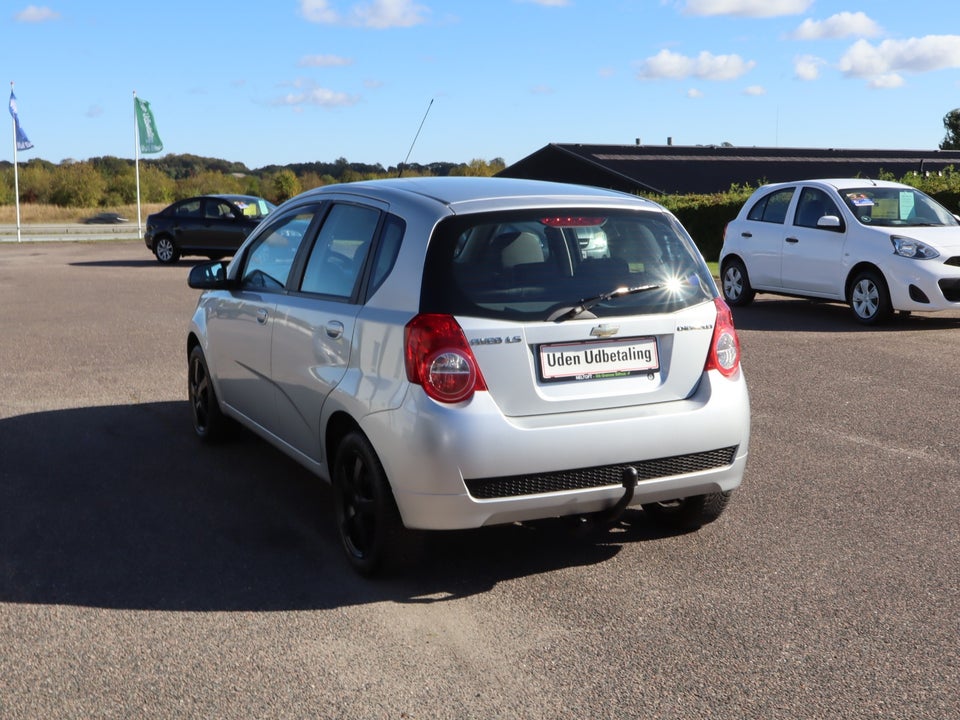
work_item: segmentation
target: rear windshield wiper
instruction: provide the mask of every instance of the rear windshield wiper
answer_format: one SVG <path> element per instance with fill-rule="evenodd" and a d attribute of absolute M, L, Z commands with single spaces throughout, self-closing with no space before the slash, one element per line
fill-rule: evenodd
<path fill-rule="evenodd" d="M 555 317 L 547 318 L 556 322 L 561 322 L 566 320 L 575 318 L 582 313 L 603 302 L 623 296 L 632 295 L 664 288 L 665 284 L 650 284 L 641 286 L 629 287 L 622 286 L 593 297 L 580 300 L 577 305 Z"/>

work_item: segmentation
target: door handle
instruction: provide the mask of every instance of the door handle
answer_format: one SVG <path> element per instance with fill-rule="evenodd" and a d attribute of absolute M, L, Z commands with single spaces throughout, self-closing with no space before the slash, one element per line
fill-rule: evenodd
<path fill-rule="evenodd" d="M 799 238 L 790 237 L 788 237 L 784 240 L 788 243 L 795 244 L 799 242 Z"/>
<path fill-rule="evenodd" d="M 256 315 L 258 324 L 265 324 L 267 320 L 268 316 L 268 311 L 264 308 L 258 308 Z"/>
<path fill-rule="evenodd" d="M 752 237 L 752 233 L 744 231 L 744 232 L 741 233 L 741 237 L 747 238 L 751 238 Z"/>
<path fill-rule="evenodd" d="M 328 337 L 332 339 L 340 338 L 343 334 L 344 330 L 344 325 L 338 321 L 329 321 L 325 327 L 325 331 Z"/>

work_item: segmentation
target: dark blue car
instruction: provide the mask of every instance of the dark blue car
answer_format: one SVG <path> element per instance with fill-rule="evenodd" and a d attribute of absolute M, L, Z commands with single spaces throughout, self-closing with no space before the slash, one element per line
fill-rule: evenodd
<path fill-rule="evenodd" d="M 158 261 L 165 264 L 176 263 L 182 255 L 202 255 L 215 259 L 234 254 L 249 234 L 276 206 L 261 197 L 246 195 L 225 194 L 200 196 L 177 201 L 158 213 L 148 216 L 144 238 L 146 247 L 154 253 Z"/>

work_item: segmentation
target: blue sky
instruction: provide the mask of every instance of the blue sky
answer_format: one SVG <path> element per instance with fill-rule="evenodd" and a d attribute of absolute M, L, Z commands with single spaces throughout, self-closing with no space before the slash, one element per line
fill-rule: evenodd
<path fill-rule="evenodd" d="M 325 0 L 117 2 L 113 0 L 13 0 L 0 11 L 0 65 L 15 86 L 21 124 L 36 147 L 18 154 L 21 161 L 36 157 L 56 162 L 105 155 L 134 157 L 133 92 L 151 103 L 166 153 L 188 153 L 242 162 L 251 167 L 338 159 L 391 166 L 403 161 L 428 110 L 409 161 L 421 163 L 503 158 L 509 165 L 551 142 L 662 145 L 670 138 L 678 145 L 731 143 L 738 146 L 935 149 L 944 136 L 943 115 L 960 104 L 960 39 L 955 0 L 927 0 L 922 3 L 815 0 Z M 14 157 L 11 140 L 0 144 L 0 160 Z"/>

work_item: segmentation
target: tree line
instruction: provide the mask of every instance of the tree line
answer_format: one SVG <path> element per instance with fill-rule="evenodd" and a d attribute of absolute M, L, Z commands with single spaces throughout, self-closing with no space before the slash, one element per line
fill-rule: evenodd
<path fill-rule="evenodd" d="M 300 163 L 283 166 L 273 165 L 251 170 L 241 163 L 186 154 L 139 160 L 140 201 L 144 203 L 168 203 L 191 196 L 214 193 L 237 193 L 261 196 L 277 204 L 313 187 L 344 182 L 402 176 L 444 176 L 459 175 L 492 176 L 506 167 L 502 157 L 491 160 L 475 159 L 468 163 L 407 164 L 397 167 L 348 162 L 344 157 L 331 162 Z M 18 164 L 17 172 L 21 202 L 80 208 L 108 208 L 134 204 L 137 200 L 137 176 L 134 160 L 105 156 L 82 161 L 65 160 L 57 165 L 41 159 L 32 159 Z M 14 205 L 14 169 L 11 162 L 0 162 L 0 205 Z"/>

